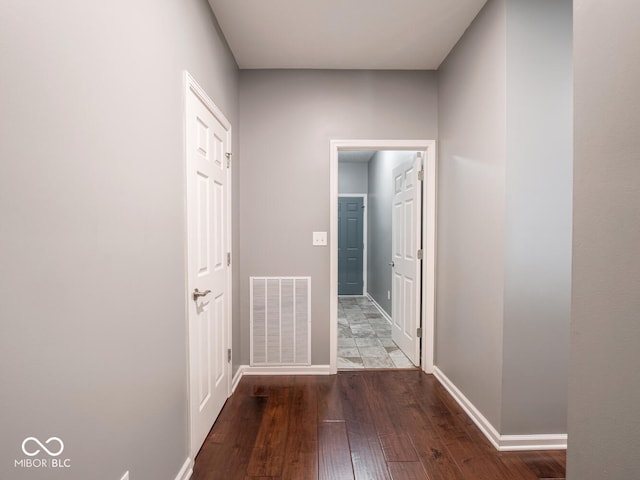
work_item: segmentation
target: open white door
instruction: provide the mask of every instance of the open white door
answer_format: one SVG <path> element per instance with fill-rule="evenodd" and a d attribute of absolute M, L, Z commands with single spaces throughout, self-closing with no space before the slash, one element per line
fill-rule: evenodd
<path fill-rule="evenodd" d="M 189 344 L 190 420 L 191 454 L 196 455 L 230 393 L 230 365 L 227 353 L 229 345 L 230 313 L 230 268 L 228 264 L 229 240 L 229 171 L 226 153 L 230 150 L 231 126 L 221 113 L 190 76 L 186 74 L 186 172 L 187 194 L 187 254 L 188 268 L 187 279 Z"/>
<path fill-rule="evenodd" d="M 421 257 L 421 201 L 421 182 L 418 177 L 422 166 L 422 153 L 418 152 L 414 161 L 408 162 L 395 168 L 393 172 L 392 245 L 392 268 L 393 272 L 392 291 L 392 339 L 405 354 L 417 367 L 420 363 L 420 337 L 417 330 L 420 325 Z"/>

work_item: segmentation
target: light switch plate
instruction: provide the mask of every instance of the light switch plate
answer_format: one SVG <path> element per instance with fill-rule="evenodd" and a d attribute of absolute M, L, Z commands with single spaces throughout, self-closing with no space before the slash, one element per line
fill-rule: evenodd
<path fill-rule="evenodd" d="M 312 241 L 313 246 L 327 246 L 327 232 L 313 232 L 313 243 Z"/>

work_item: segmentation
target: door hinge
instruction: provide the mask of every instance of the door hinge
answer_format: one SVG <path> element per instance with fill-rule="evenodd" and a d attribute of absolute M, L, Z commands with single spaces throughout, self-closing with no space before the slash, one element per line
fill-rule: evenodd
<path fill-rule="evenodd" d="M 422 337 L 422 328 L 420 327 L 418 327 L 416 332 L 416 336 L 418 337 Z"/>
<path fill-rule="evenodd" d="M 230 167 L 231 162 L 232 154 L 231 152 L 227 152 L 225 155 L 227 159 L 227 168 L 231 168 Z"/>
<path fill-rule="evenodd" d="M 422 260 L 423 258 L 423 250 L 421 249 L 420 248 L 417 252 L 417 258 L 418 260 Z"/>
<path fill-rule="evenodd" d="M 420 170 L 418 173 L 418 180 L 420 181 L 424 181 L 424 170 Z"/>
<path fill-rule="evenodd" d="M 227 255 L 227 266 L 231 266 L 231 252 L 228 252 Z"/>
<path fill-rule="evenodd" d="M 232 350 L 229 348 L 227 351 L 227 359 L 230 364 L 232 357 Z"/>

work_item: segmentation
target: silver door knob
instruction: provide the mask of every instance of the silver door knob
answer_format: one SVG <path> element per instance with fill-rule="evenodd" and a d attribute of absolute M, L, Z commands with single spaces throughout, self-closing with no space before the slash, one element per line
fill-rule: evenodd
<path fill-rule="evenodd" d="M 193 299 L 196 300 L 201 297 L 203 297 L 211 293 L 211 290 L 206 290 L 202 292 L 199 291 L 198 288 L 196 288 L 193 293 Z"/>
<path fill-rule="evenodd" d="M 396 266 L 395 265 L 394 261 L 392 261 L 387 264 L 392 267 L 392 268 Z"/>

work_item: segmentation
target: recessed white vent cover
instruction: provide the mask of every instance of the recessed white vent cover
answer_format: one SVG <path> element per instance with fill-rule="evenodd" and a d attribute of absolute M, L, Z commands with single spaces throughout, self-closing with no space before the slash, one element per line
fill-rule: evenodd
<path fill-rule="evenodd" d="M 250 277 L 251 347 L 251 366 L 310 365 L 310 307 L 311 277 Z"/>

